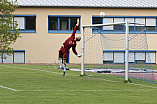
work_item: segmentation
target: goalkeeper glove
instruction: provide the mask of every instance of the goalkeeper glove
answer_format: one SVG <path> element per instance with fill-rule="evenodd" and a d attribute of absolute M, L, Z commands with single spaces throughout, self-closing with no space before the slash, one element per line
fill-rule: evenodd
<path fill-rule="evenodd" d="M 77 54 L 78 57 L 80 58 L 82 55 Z"/>
<path fill-rule="evenodd" d="M 77 20 L 77 24 L 75 25 L 79 26 L 79 17 Z"/>

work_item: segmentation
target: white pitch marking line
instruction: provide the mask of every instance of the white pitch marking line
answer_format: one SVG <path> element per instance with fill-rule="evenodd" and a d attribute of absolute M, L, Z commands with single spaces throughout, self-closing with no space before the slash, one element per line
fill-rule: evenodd
<path fill-rule="evenodd" d="M 34 72 L 13 72 L 16 73 L 36 73 Z M 3 73 L 14 73 L 12 72 L 0 72 Z"/>
<path fill-rule="evenodd" d="M 30 69 L 28 68 L 21 68 L 24 69 Z"/>
<path fill-rule="evenodd" d="M 2 88 L 14 91 L 18 91 L 16 90 L 15 89 L 3 86 L 0 86 Z"/>
<path fill-rule="evenodd" d="M 117 90 L 15 90 L 21 92 L 25 91 L 32 92 L 93 92 L 106 91 L 119 91 Z"/>
<path fill-rule="evenodd" d="M 21 68 L 19 69 L 24 69 L 33 70 L 46 72 L 53 73 L 58 73 L 58 72 L 47 71 L 45 70 L 35 69 L 25 68 Z M 10 67 L 12 66 L 1 65 L 3 66 L 11 68 L 19 68 L 17 67 Z M 59 73 L 59 74 L 60 74 L 61 73 Z"/>
<path fill-rule="evenodd" d="M 144 87 L 155 88 L 156 90 L 157 87 L 150 86 L 139 84 L 131 83 L 127 83 L 130 84 L 141 86 Z"/>
<path fill-rule="evenodd" d="M 111 82 L 117 82 L 117 81 L 105 80 L 107 79 L 101 79 L 103 80 Z"/>
<path fill-rule="evenodd" d="M 102 80 L 110 82 L 118 82 L 116 81 L 108 80 L 104 79 L 100 79 L 98 80 Z M 91 79 L 95 79 L 97 78 L 86 77 Z"/>
<path fill-rule="evenodd" d="M 127 83 L 129 84 L 138 85 L 143 87 L 154 88 L 156 89 L 157 87 L 149 86 L 140 84 L 132 83 Z M 118 81 L 114 81 L 103 79 L 99 79 L 102 80 L 110 82 L 116 82 Z M 93 78 L 91 79 L 95 79 L 97 78 Z M 88 77 L 87 76 L 87 78 L 88 78 Z M 89 76 L 89 78 L 90 78 L 90 77 Z"/>
<path fill-rule="evenodd" d="M 12 68 L 16 68 L 17 67 L 5 66 L 6 67 Z"/>
<path fill-rule="evenodd" d="M 115 91 L 119 92 L 124 91 L 124 92 L 129 91 L 131 92 L 136 91 L 147 91 L 147 90 L 139 89 L 137 90 L 16 90 L 14 91 L 23 92 L 107 92 L 105 91 L 110 92 L 117 92 Z M 153 89 L 147 89 L 149 90 L 148 91 L 152 90 L 153 92 Z"/>
<path fill-rule="evenodd" d="M 30 69 L 30 70 L 39 70 L 39 69 Z M 29 69 L 29 68 L 28 68 Z"/>
<path fill-rule="evenodd" d="M 11 88 L 3 86 L 0 86 L 2 88 L 14 91 L 21 92 L 100 92 L 104 91 L 105 92 L 106 91 L 110 92 L 121 91 L 125 91 L 123 92 L 128 91 L 147 91 L 142 89 L 134 90 L 18 90 Z M 154 89 L 148 89 L 149 91 Z"/>

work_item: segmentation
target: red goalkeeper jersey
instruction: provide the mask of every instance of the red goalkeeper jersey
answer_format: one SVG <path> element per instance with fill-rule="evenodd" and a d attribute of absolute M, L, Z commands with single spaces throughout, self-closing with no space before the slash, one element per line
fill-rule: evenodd
<path fill-rule="evenodd" d="M 64 47 L 66 51 L 70 51 L 69 50 L 72 46 L 72 50 L 76 56 L 77 55 L 76 48 L 75 50 L 76 46 L 75 34 L 77 29 L 77 25 L 76 25 L 71 36 L 63 43 Z"/>

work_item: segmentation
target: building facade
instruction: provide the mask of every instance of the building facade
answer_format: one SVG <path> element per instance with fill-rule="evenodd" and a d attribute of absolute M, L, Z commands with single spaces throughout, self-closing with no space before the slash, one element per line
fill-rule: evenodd
<path fill-rule="evenodd" d="M 11 45 L 15 50 L 14 54 L 6 59 L 2 59 L 0 62 L 3 63 L 58 63 L 58 52 L 63 43 L 71 34 L 76 23 L 76 19 L 79 18 L 80 22 L 79 28 L 76 33 L 76 36 L 81 36 L 82 31 L 81 30 L 82 25 L 88 25 L 104 23 L 125 22 L 123 21 L 129 20 L 130 22 L 139 23 L 145 24 L 148 28 L 147 33 L 148 49 L 152 54 L 152 63 L 156 65 L 156 60 L 157 40 L 156 42 L 157 36 L 157 13 L 156 15 L 157 9 L 156 0 L 151 0 L 151 5 L 148 1 L 150 0 L 143 0 L 146 2 L 140 5 L 141 1 L 139 0 L 134 1 L 128 0 L 125 2 L 127 0 L 116 1 L 118 0 L 105 0 L 99 1 L 95 0 L 89 1 L 91 0 L 86 0 L 86 2 L 81 0 L 74 1 L 74 0 L 70 1 L 66 1 L 60 0 L 57 1 L 53 0 L 35 0 L 37 1 L 30 0 L 24 1 L 26 0 L 18 0 L 18 7 L 14 13 L 13 21 L 17 21 L 19 25 L 17 26 L 22 29 L 20 31 L 22 38 L 18 38 L 16 42 Z M 70 50 L 68 58 L 68 63 L 81 63 L 81 59 L 77 57 L 73 54 L 72 50 Z M 106 31 L 106 33 L 111 34 L 117 34 L 125 30 L 120 30 L 116 31 L 115 29 L 111 29 L 111 31 Z M 78 42 L 76 49 L 79 54 L 81 54 L 81 42 Z M 138 32 L 138 26 L 133 25 L 132 29 L 132 33 Z M 107 15 L 103 18 L 100 18 L 99 13 L 104 11 Z M 140 59 L 143 60 L 147 59 Z"/>

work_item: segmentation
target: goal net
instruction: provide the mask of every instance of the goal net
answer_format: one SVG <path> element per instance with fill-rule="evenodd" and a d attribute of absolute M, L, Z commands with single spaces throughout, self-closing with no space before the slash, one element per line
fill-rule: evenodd
<path fill-rule="evenodd" d="M 104 77 L 121 78 L 125 78 L 126 83 L 127 82 L 132 81 L 138 81 L 155 82 L 154 72 L 152 68 L 152 64 L 151 59 L 154 59 L 153 51 L 149 50 L 148 49 L 147 38 L 145 33 L 146 29 L 144 25 L 138 33 L 129 33 L 129 23 L 125 22 L 123 23 L 103 24 L 99 24 L 86 26 L 82 26 L 83 30 L 82 35 L 82 56 L 81 71 L 81 75 L 85 75 L 95 77 Z M 122 28 L 125 28 L 125 32 L 116 34 L 111 33 L 109 34 L 102 30 L 105 28 L 109 28 L 111 26 L 117 26 L 117 25 Z"/>

